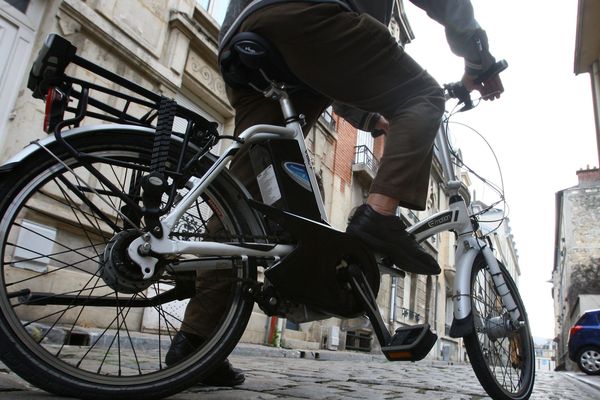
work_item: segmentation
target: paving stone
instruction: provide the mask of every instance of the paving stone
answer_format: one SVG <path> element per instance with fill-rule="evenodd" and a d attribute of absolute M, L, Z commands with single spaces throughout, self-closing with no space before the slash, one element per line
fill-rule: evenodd
<path fill-rule="evenodd" d="M 448 365 L 444 363 L 428 361 L 417 363 L 394 363 L 378 359 L 374 360 L 350 358 L 346 360 L 340 355 L 338 360 L 326 360 L 292 357 L 282 357 L 277 352 L 275 357 L 234 355 L 229 357 L 233 365 L 244 370 L 246 374 L 246 383 L 235 388 L 220 388 L 196 386 L 169 398 L 169 400 L 289 400 L 307 399 L 322 400 L 362 399 L 385 400 L 483 400 L 489 398 L 477 380 L 469 364 Z M 532 400 L 600 400 L 600 391 L 591 385 L 595 382 L 600 383 L 600 377 L 587 377 L 559 372 L 537 372 Z M 0 400 L 56 400 L 64 398 L 46 394 L 30 387 L 0 364 Z"/>

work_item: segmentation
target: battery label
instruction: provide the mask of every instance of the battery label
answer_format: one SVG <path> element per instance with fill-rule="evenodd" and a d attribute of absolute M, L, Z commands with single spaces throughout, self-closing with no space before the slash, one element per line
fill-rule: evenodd
<path fill-rule="evenodd" d="M 257 176 L 257 180 L 263 201 L 266 205 L 271 205 L 281 199 L 281 194 L 276 177 L 273 166 L 272 164 L 267 167 Z"/>
<path fill-rule="evenodd" d="M 292 162 L 284 162 L 283 165 L 285 171 L 294 181 L 300 185 L 305 189 L 312 192 L 308 173 L 306 168 L 303 164 Z"/>

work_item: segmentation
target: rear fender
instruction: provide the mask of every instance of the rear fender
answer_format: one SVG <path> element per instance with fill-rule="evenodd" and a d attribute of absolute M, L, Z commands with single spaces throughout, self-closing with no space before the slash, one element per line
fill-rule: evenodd
<path fill-rule="evenodd" d="M 122 124 L 100 124 L 75 128 L 63 132 L 62 137 L 67 141 L 81 138 L 88 136 L 106 135 L 107 140 L 116 133 L 125 133 L 129 132 L 133 135 L 147 135 L 151 137 L 155 135 L 155 130 L 147 127 Z M 52 150 L 58 149 L 59 143 L 54 135 L 49 135 L 41 139 L 32 142 L 5 162 L 0 167 L 0 178 L 5 174 L 11 173 L 19 168 L 30 159 L 40 152 L 45 152 L 45 148 Z M 252 197 L 243 185 L 234 177 L 230 174 L 228 170 L 224 170 L 221 174 L 234 186 L 234 190 L 244 199 L 248 200 Z M 251 229 L 255 235 L 264 235 L 265 230 L 262 218 L 255 210 L 249 207 L 254 216 L 255 221 L 247 221 L 252 225 Z M 208 152 L 205 157 L 212 162 L 218 158 L 214 155 Z M 177 136 L 170 136 L 173 141 L 182 143 L 183 139 Z M 188 146 L 194 146 L 191 142 Z"/>

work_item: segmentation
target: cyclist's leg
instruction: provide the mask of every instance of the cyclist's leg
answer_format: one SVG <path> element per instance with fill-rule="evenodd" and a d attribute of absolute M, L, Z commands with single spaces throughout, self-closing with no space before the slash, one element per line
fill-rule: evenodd
<path fill-rule="evenodd" d="M 209 335 L 222 312 L 227 300 L 227 286 L 231 284 L 231 279 L 219 271 L 197 273 L 196 290 L 196 295 L 191 298 L 186 308 L 181 330 L 201 338 L 205 338 Z M 228 90 L 231 104 L 236 109 L 235 126 L 235 136 L 239 135 L 244 129 L 257 124 L 264 124 L 285 125 L 279 104 L 273 100 L 265 98 L 262 94 L 252 89 L 239 88 L 235 90 Z M 291 99 L 298 113 L 305 115 L 307 123 L 304 128 L 305 136 L 330 101 L 322 96 L 309 91 L 299 91 L 292 95 Z M 247 152 L 239 152 L 231 163 L 230 171 L 250 192 L 253 197 L 260 199 L 260 193 L 256 180 L 256 175 L 252 170 Z"/>
<path fill-rule="evenodd" d="M 433 143 L 444 107 L 444 100 L 442 90 L 432 77 L 417 64 L 395 41 L 385 26 L 369 16 L 345 11 L 339 6 L 332 4 L 307 5 L 303 3 L 287 3 L 263 9 L 251 15 L 242 25 L 241 30 L 253 31 L 266 37 L 277 47 L 292 71 L 309 86 L 325 96 L 367 111 L 379 112 L 390 120 L 390 130 L 378 173 L 370 191 L 399 199 L 402 205 L 418 209 L 424 209 L 431 163 Z"/>
<path fill-rule="evenodd" d="M 246 129 L 257 124 L 285 125 L 279 103 L 267 98 L 262 94 L 251 88 L 228 88 L 228 96 L 231 104 L 236 111 L 235 118 L 235 136 L 239 135 Z M 306 123 L 303 129 L 305 137 L 321 114 L 331 101 L 323 96 L 308 90 L 300 90 L 291 94 L 290 98 L 296 112 L 304 116 Z M 239 152 L 231 163 L 229 170 L 249 191 L 254 198 L 260 199 L 260 193 L 256 180 L 256 175 L 250 166 L 250 160 L 247 152 Z"/>

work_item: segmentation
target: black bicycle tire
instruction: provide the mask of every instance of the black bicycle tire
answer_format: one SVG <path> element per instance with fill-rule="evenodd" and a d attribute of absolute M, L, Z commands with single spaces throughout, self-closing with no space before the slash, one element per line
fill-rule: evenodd
<path fill-rule="evenodd" d="M 527 365 L 524 372 L 524 383 L 519 390 L 515 393 L 510 392 L 503 387 L 491 370 L 485 359 L 485 355 L 478 337 L 478 333 L 475 326 L 470 334 L 464 337 L 464 343 L 473 369 L 480 383 L 487 393 L 495 400 L 528 400 L 533 390 L 535 377 L 535 352 L 528 319 L 524 305 L 514 281 L 502 263 L 499 262 L 501 270 L 507 285 L 516 303 L 524 324 L 520 329 L 521 330 L 519 343 L 523 343 L 524 353 Z M 474 297 L 473 287 L 478 273 L 486 268 L 487 264 L 482 256 L 478 256 L 473 265 L 471 280 L 471 292 Z M 476 311 L 472 300 L 472 312 Z"/>
<path fill-rule="evenodd" d="M 253 300 L 248 296 L 239 296 L 240 302 L 232 318 L 228 329 L 224 329 L 224 336 L 217 341 L 215 347 L 207 350 L 205 357 L 196 364 L 188 365 L 176 375 L 164 376 L 158 381 L 149 380 L 136 384 L 114 382 L 113 384 L 95 382 L 81 376 L 74 376 L 66 374 L 64 369 L 49 364 L 46 360 L 30 350 L 31 343 L 24 343 L 19 335 L 14 332 L 14 327 L 4 314 L 0 314 L 0 357 L 7 366 L 21 377 L 37 387 L 55 394 L 87 399 L 110 400 L 124 399 L 133 400 L 159 399 L 176 393 L 194 384 L 231 352 L 241 337 L 249 320 L 253 307 Z M 152 148 L 152 136 L 144 132 L 110 130 L 110 135 L 102 135 L 102 132 L 96 132 L 92 135 L 82 135 L 71 138 L 71 144 L 82 151 L 127 150 L 149 152 Z M 11 203 L 12 199 L 26 183 L 57 161 L 46 152 L 41 150 L 26 159 L 26 163 L 12 172 L 2 174 L 0 185 L 0 214 L 3 218 L 7 208 Z M 249 279 L 256 279 L 256 265 L 251 259 L 246 271 Z M 71 157 L 65 152 L 61 152 L 57 146 L 52 147 L 60 159 Z M 227 206 L 233 212 L 237 212 L 237 217 L 243 216 L 235 206 Z M 233 181 L 227 178 L 220 178 L 225 185 L 231 185 Z M 249 229 L 245 221 L 238 221 L 245 230 Z M 235 204 L 239 204 L 243 196 L 238 193 Z M 0 295 L 5 296 L 5 290 L 2 284 Z M 224 204 L 232 199 L 223 199 Z"/>

